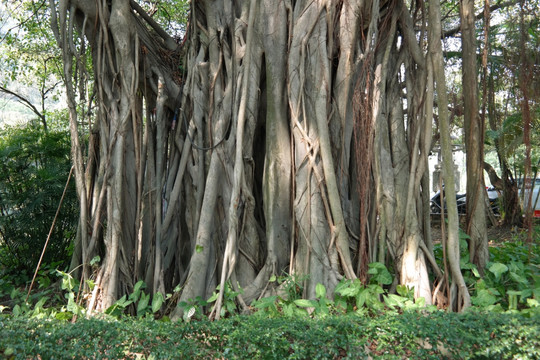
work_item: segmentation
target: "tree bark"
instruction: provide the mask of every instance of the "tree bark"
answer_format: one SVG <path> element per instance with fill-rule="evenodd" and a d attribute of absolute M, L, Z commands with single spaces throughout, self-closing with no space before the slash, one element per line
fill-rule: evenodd
<path fill-rule="evenodd" d="M 445 196 L 447 204 L 448 214 L 448 230 L 447 251 L 450 270 L 454 284 L 453 289 L 457 288 L 457 293 L 448 295 L 451 301 L 455 299 L 455 303 L 450 305 L 455 309 L 462 311 L 471 306 L 470 296 L 460 268 L 460 261 L 459 238 L 458 232 L 459 228 L 459 221 L 457 209 L 454 174 L 454 168 L 452 152 L 450 140 L 450 135 L 446 89 L 446 83 L 443 66 L 442 47 L 440 41 L 441 28 L 440 21 L 440 5 L 439 0 L 432 0 L 429 5 L 429 16 L 431 24 L 430 33 L 431 46 L 430 53 L 434 71 L 438 100 L 440 134 L 441 148 L 443 160 L 443 175 L 445 187 Z"/>
<path fill-rule="evenodd" d="M 483 118 L 478 115 L 478 97 L 476 61 L 476 38 L 474 18 L 474 1 L 468 0 L 460 0 L 460 13 L 462 36 L 463 62 L 462 77 L 464 104 L 464 125 L 466 156 L 467 186 L 466 191 L 467 195 L 466 230 L 470 237 L 469 242 L 469 254 L 471 262 L 475 264 L 482 275 L 489 257 L 486 219 L 485 196 L 486 196 L 483 172 L 483 159 L 484 127 Z"/>
<path fill-rule="evenodd" d="M 367 3 L 332 1 L 230 2 L 193 1 L 185 46 L 179 49 L 129 0 L 98 1 L 96 8 L 83 1 L 62 1 L 52 8 L 64 22 L 57 28 L 65 58 L 65 71 L 68 85 L 73 61 L 71 24 L 90 45 L 99 106 L 92 135 L 92 158 L 84 158 L 76 118 L 77 97 L 70 92 L 77 184 L 81 198 L 80 242 L 73 265 L 85 264 L 97 254 L 104 259 L 97 274 L 91 309 L 104 310 L 142 279 L 152 293 L 169 293 L 179 285 L 181 290 L 174 300 L 194 303 L 198 297 L 206 300 L 220 284 L 219 300 L 214 309 L 215 318 L 221 316 L 221 305 L 228 280 L 235 289 L 243 288 L 242 304 L 279 291 L 269 278 L 286 274 L 304 279 L 303 296 L 314 299 L 318 282 L 326 286 L 330 297 L 340 279 L 361 277 L 367 283 L 367 262 L 379 259 L 395 270 L 396 282 L 415 288 L 415 296 L 431 301 L 431 285 L 426 257 L 439 277 L 428 237 L 426 169 L 431 137 L 433 79 L 426 65 L 434 56 L 421 52 L 429 42 L 423 33 L 417 38 L 413 31 L 411 14 L 403 2 L 372 1 Z M 178 307 L 171 311 L 171 319 L 181 318 L 183 309 Z M 85 278 L 93 276 L 85 265 Z M 438 87 L 439 97 L 446 90 Z"/>

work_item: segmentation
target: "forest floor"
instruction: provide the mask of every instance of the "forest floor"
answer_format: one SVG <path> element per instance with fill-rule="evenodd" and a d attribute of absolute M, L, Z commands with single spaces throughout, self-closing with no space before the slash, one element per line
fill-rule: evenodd
<path fill-rule="evenodd" d="M 525 230 L 520 228 L 510 226 L 502 225 L 495 225 L 493 226 L 489 226 L 487 230 L 487 234 L 490 246 L 496 246 L 501 243 L 514 240 L 518 238 L 518 235 Z M 441 241 L 442 237 L 440 222 L 434 221 L 432 223 L 432 238 L 434 243 L 437 243 Z M 464 218 L 460 220 L 460 227 L 464 230 Z"/>

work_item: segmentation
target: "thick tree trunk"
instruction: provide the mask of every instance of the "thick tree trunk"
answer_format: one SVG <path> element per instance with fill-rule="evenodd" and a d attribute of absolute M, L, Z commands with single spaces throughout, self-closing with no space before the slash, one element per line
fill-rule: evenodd
<path fill-rule="evenodd" d="M 74 256 L 74 266 L 87 263 L 98 253 L 102 258 L 90 307 L 101 311 L 130 290 L 135 282 L 144 279 L 150 291 L 166 293 L 181 285 L 181 293 L 175 299 L 188 302 L 207 297 L 221 284 L 215 316 L 220 317 L 220 303 L 228 280 L 234 288 L 242 287 L 244 303 L 279 290 L 268 282 L 271 276 L 286 274 L 305 277 L 304 297 L 314 298 L 317 283 L 327 286 L 329 297 L 342 277 L 367 279 L 367 263 L 379 258 L 396 271 L 397 282 L 415 288 L 415 295 L 431 303 L 431 286 L 426 257 L 437 276 L 441 276 L 431 252 L 425 202 L 428 192 L 425 176 L 431 136 L 433 78 L 427 70 L 431 55 L 422 53 L 427 37 L 414 34 L 412 17 L 404 2 L 283 1 L 274 4 L 266 1 L 193 2 L 185 48 L 177 49 L 132 0 L 99 1 L 97 8 L 80 1 L 61 1 L 56 11 L 65 19 L 59 26 L 68 75 L 73 57 L 71 25 L 91 47 L 99 104 L 92 144 L 100 144 L 94 157 L 83 160 L 76 119 L 76 98 L 71 93 L 74 157 L 81 201 L 80 255 Z M 174 309 L 171 318 L 182 317 L 182 308 Z M 86 279 L 93 275 L 84 267 Z"/>

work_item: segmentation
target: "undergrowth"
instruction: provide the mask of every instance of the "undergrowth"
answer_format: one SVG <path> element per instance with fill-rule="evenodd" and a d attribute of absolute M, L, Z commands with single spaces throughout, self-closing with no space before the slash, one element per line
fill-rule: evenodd
<path fill-rule="evenodd" d="M 251 316 L 241 316 L 237 300 L 243 289 L 225 283 L 221 321 L 209 322 L 206 317 L 213 309 L 219 289 L 208 299 L 197 298 L 175 304 L 183 309 L 183 320 L 172 323 L 166 315 L 169 302 L 182 288 L 176 288 L 173 294 L 152 294 L 145 292 L 145 284 L 141 281 L 136 284 L 131 294 L 126 294 L 97 318 L 86 319 L 86 310 L 79 298 L 81 284 L 68 273 L 46 266 L 37 279 L 38 289 L 27 300 L 25 291 L 11 284 L 5 279 L 0 279 L 0 357 L 11 359 L 42 358 L 109 358 L 158 359 L 162 358 L 289 359 L 394 359 L 411 358 L 488 359 L 499 358 L 540 359 L 540 266 L 539 245 L 514 241 L 490 249 L 491 256 L 483 278 L 464 254 L 461 264 L 474 306 L 464 314 L 448 313 L 426 305 L 423 298 L 414 299 L 414 290 L 400 285 L 391 294 L 392 275 L 382 262 L 369 264 L 370 281 L 366 285 L 357 280 L 343 280 L 336 286 L 332 299 L 327 294 L 327 289 L 321 284 L 317 285 L 315 299 L 302 299 L 304 278 L 290 276 L 272 277 L 269 284 L 277 290 L 275 294 L 250 303 Z M 466 235 L 462 237 L 462 246 L 466 249 Z M 84 284 L 91 288 L 95 285 L 90 281 Z"/>

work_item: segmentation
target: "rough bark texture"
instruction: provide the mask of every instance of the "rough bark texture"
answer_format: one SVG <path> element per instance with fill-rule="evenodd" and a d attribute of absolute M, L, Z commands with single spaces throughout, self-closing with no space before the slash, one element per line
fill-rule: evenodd
<path fill-rule="evenodd" d="M 475 24 L 474 1 L 468 0 L 460 0 L 460 12 L 462 36 L 463 58 L 462 79 L 464 103 L 464 123 L 467 177 L 467 201 L 466 230 L 470 237 L 469 242 L 470 261 L 476 265 L 482 275 L 489 258 L 486 218 L 484 174 L 483 175 L 484 129 L 483 118 L 479 116 L 478 105 L 478 81 L 476 61 L 477 55 Z"/>
<path fill-rule="evenodd" d="M 209 297 L 217 286 L 231 281 L 233 288 L 242 287 L 244 303 L 279 290 L 267 282 L 272 275 L 304 275 L 304 296 L 313 299 L 318 282 L 326 286 L 329 295 L 342 277 L 367 279 L 367 263 L 378 259 L 394 269 L 398 282 L 415 288 L 415 295 L 432 302 L 429 271 L 441 274 L 432 258 L 426 214 L 429 191 L 425 176 L 432 135 L 433 78 L 429 71 L 431 56 L 423 51 L 428 43 L 424 28 L 431 26 L 422 7 L 409 10 L 403 1 L 382 1 L 200 1 L 192 2 L 189 27 L 184 47 L 179 47 L 139 10 L 135 2 L 126 0 L 98 1 L 97 7 L 82 1 L 61 1 L 57 6 L 50 1 L 59 18 L 52 23 L 64 52 L 67 87 L 74 82 L 72 65 L 79 57 L 75 43 L 86 42 L 90 45 L 99 108 L 94 122 L 88 128 L 91 146 L 84 157 L 74 91 L 69 93 L 75 167 L 81 203 L 79 240 L 72 265 L 87 264 L 97 254 L 104 260 L 95 274 L 89 266 L 83 266 L 83 278 L 96 277 L 96 285 L 90 299 L 92 309 L 103 310 L 132 289 L 134 283 L 142 279 L 153 292 L 168 293 L 178 285 L 182 288 L 175 300 L 186 301 Z M 182 316 L 180 307 L 172 311 L 173 319 Z M 214 314 L 219 317 L 220 298 Z"/>

